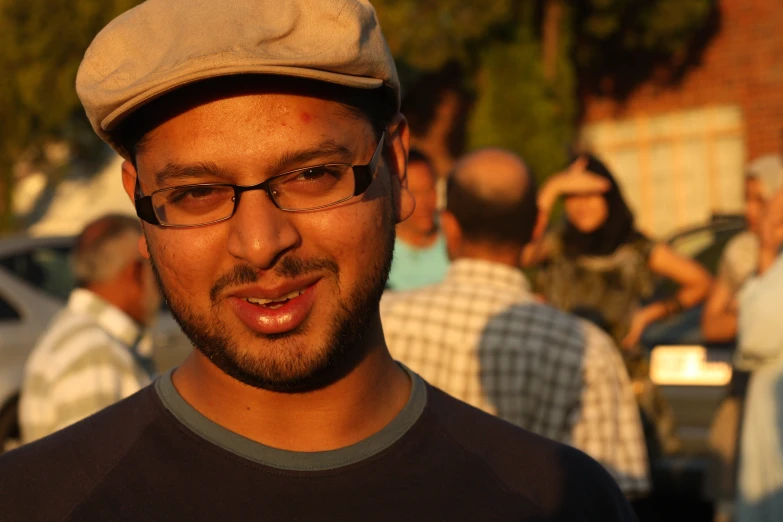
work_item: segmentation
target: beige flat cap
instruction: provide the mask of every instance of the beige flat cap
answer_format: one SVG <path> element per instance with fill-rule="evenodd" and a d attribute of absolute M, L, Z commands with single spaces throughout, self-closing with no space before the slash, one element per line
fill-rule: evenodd
<path fill-rule="evenodd" d="M 380 28 L 374 8 L 367 0 L 148 0 L 113 20 L 95 38 L 86 52 L 77 74 L 76 89 L 91 124 L 98 135 L 123 155 L 118 145 L 112 142 L 111 133 L 123 119 L 143 105 L 186 84 L 209 78 L 237 74 L 269 74 L 307 78 L 356 88 L 371 89 L 385 87 L 389 94 L 389 102 L 399 109 L 399 82 L 394 62 Z"/>

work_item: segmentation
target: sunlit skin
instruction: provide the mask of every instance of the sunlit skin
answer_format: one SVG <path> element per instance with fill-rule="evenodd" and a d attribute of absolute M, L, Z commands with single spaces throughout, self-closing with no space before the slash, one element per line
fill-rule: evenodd
<path fill-rule="evenodd" d="M 398 218 L 403 219 L 413 210 L 413 201 L 402 182 L 409 135 L 403 118 L 399 115 L 388 128 L 383 158 L 377 177 L 365 194 L 338 206 L 316 212 L 290 213 L 277 209 L 264 191 L 245 192 L 234 218 L 221 223 L 189 229 L 166 229 L 145 224 L 145 236 L 139 245 L 143 255 L 153 257 L 168 294 L 198 314 L 220 324 L 246 357 L 274 364 L 306 364 L 324 350 L 324 338 L 340 305 L 366 277 L 382 246 L 383 211 L 390 197 Z M 198 106 L 170 119 L 152 131 L 136 162 L 144 194 L 164 186 L 210 182 L 254 185 L 273 175 L 301 167 L 326 163 L 367 164 L 377 143 L 368 121 L 348 113 L 336 102 L 299 95 L 272 93 L 236 95 Z M 196 349 L 174 375 L 175 385 L 185 400 L 214 421 L 253 440 L 280 448 L 301 451 L 328 450 L 354 443 L 380 430 L 403 406 L 410 390 L 407 377 L 388 355 L 377 313 L 363 341 L 371 346 L 367 357 L 348 376 L 326 388 L 303 394 L 273 392 L 248 386 L 226 375 Z M 265 337 L 236 307 L 237 296 L 254 294 L 272 298 L 303 285 L 310 294 L 293 318 L 281 317 L 276 332 L 295 331 L 295 335 L 277 339 Z M 339 278 L 327 270 L 294 280 L 279 276 L 274 270 L 287 255 L 302 259 L 330 259 L 339 266 Z M 207 162 L 219 166 L 220 172 L 156 185 L 154 174 L 168 164 L 187 165 Z M 213 304 L 209 294 L 218 279 L 239 265 L 252 266 L 260 274 L 257 283 L 224 289 Z M 300 163 L 285 160 L 298 152 L 318 150 L 327 139 L 348 151 L 316 155 Z M 125 190 L 132 196 L 137 173 L 128 161 L 122 166 Z"/>
<path fill-rule="evenodd" d="M 594 232 L 602 226 L 608 217 L 608 207 L 604 198 L 600 193 L 580 193 L 578 194 L 570 194 L 565 197 L 565 209 L 568 220 L 582 233 L 587 234 Z"/>
<path fill-rule="evenodd" d="M 745 185 L 745 215 L 748 229 L 755 234 L 759 234 L 759 224 L 762 213 L 764 209 L 765 200 L 762 182 L 754 178 L 746 178 Z"/>
<path fill-rule="evenodd" d="M 437 194 L 435 173 L 426 162 L 417 161 L 409 164 L 407 168 L 407 177 L 408 189 L 416 203 L 414 212 L 408 219 L 398 225 L 397 232 L 399 238 L 415 246 L 425 247 L 434 242 L 437 237 L 436 232 L 435 216 L 437 211 Z"/>

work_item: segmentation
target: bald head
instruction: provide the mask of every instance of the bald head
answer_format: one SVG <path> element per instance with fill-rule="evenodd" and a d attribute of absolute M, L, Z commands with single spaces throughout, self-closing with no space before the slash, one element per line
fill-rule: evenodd
<path fill-rule="evenodd" d="M 454 183 L 458 184 L 479 198 L 500 203 L 512 204 L 521 200 L 525 192 L 531 183 L 531 177 L 525 164 L 517 155 L 502 149 L 490 148 L 476 151 L 463 157 L 456 165 L 453 173 Z"/>
<path fill-rule="evenodd" d="M 537 192 L 534 179 L 526 165 L 517 155 L 505 150 L 492 148 L 479 150 L 464 157 L 458 162 L 449 182 L 447 209 L 455 217 L 466 241 L 522 246 L 530 241 L 538 211 L 536 203 Z"/>

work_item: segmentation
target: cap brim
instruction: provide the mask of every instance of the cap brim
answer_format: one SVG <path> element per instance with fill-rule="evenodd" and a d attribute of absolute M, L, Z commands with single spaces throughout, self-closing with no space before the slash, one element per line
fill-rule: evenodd
<path fill-rule="evenodd" d="M 187 84 L 216 77 L 244 74 L 265 74 L 309 79 L 361 89 L 372 89 L 379 88 L 384 84 L 380 78 L 363 77 L 298 67 L 251 63 L 233 64 L 220 67 L 212 67 L 203 70 L 193 71 L 174 77 L 163 83 L 155 83 L 145 90 L 127 101 L 107 115 L 100 123 L 101 130 L 108 136 L 122 121 L 139 108 L 161 96 Z"/>

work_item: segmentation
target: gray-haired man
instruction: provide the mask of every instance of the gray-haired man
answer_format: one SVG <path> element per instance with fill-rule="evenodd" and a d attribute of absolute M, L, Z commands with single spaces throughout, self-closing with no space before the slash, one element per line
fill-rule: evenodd
<path fill-rule="evenodd" d="M 410 520 L 621 521 L 634 519 L 618 488 L 601 466 L 582 453 L 514 427 L 439 392 L 390 357 L 381 328 L 379 303 L 391 265 L 396 223 L 412 214 L 414 203 L 404 181 L 409 132 L 400 110 L 397 72 L 371 5 L 365 0 L 148 0 L 105 28 L 87 51 L 76 85 L 94 128 L 124 156 L 123 183 L 145 225 L 142 252 L 153 261 L 171 310 L 196 348 L 181 366 L 132 397 L 48 439 L 0 456 L 0 504 L 6 521 L 28 520 L 43 491 L 48 501 L 40 520 L 291 520 L 388 521 Z"/>
<path fill-rule="evenodd" d="M 139 361 L 138 346 L 142 339 L 143 329 L 155 316 L 160 306 L 160 296 L 149 263 L 139 255 L 138 247 L 141 231 L 137 220 L 127 216 L 109 214 L 87 225 L 78 238 L 72 254 L 73 271 L 79 285 L 71 294 L 66 308 L 57 315 L 32 352 L 26 365 L 20 405 L 20 426 L 24 443 L 36 440 L 74 423 L 134 393 L 150 382 L 144 366 Z"/>

